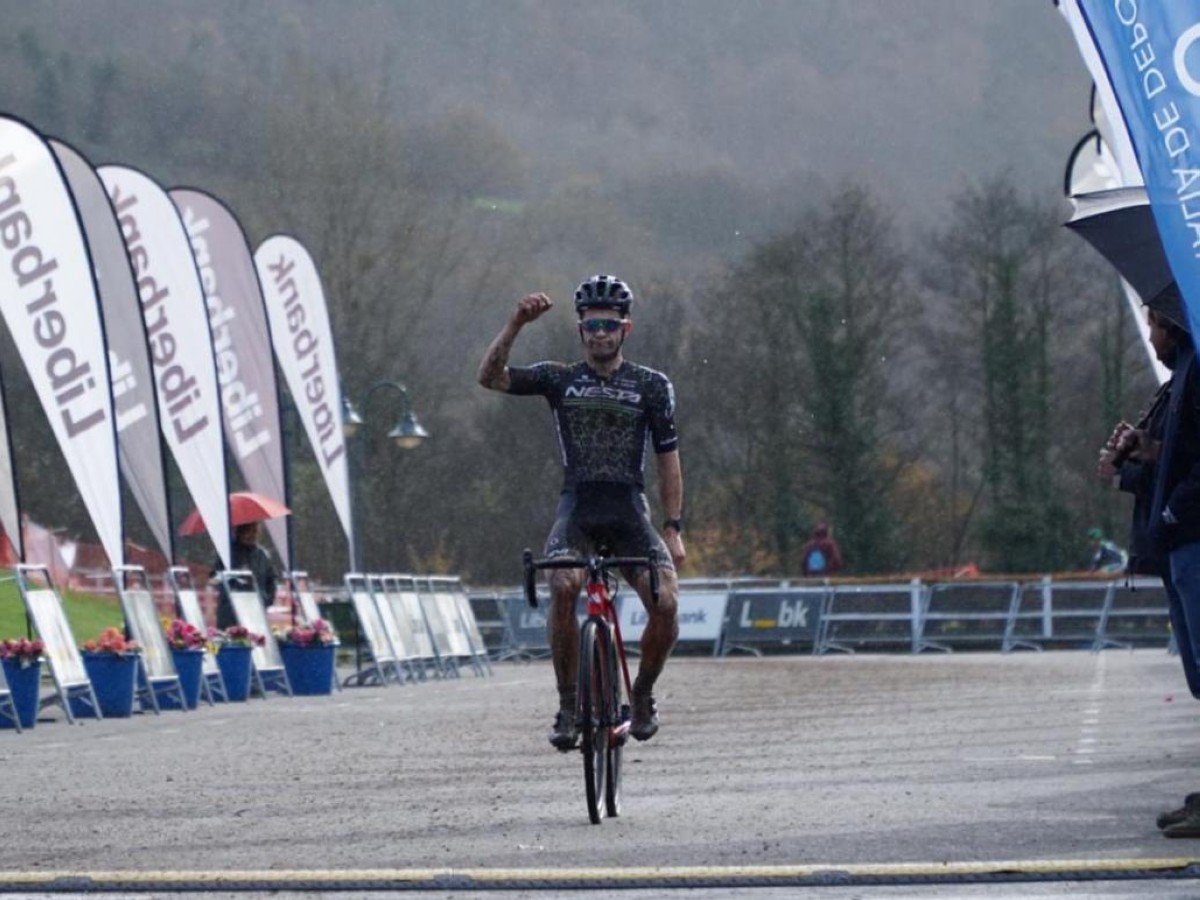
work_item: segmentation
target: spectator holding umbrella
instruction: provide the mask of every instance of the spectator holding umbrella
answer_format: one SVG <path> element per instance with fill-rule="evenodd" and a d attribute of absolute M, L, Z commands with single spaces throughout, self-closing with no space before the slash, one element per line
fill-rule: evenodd
<path fill-rule="evenodd" d="M 1111 479 L 1135 497 L 1131 570 L 1161 574 L 1167 594 L 1171 622 L 1190 692 L 1200 700 L 1200 460 L 1200 391 L 1193 342 L 1179 289 L 1173 284 L 1147 302 L 1151 341 L 1159 360 L 1171 370 L 1171 377 L 1138 424 L 1118 423 L 1101 454 L 1097 475 Z M 1157 823 L 1168 838 L 1200 838 L 1200 791 L 1187 794 L 1181 807 L 1160 814 Z"/>
<path fill-rule="evenodd" d="M 261 533 L 260 523 L 256 521 L 234 526 L 231 559 L 233 570 L 248 570 L 253 574 L 256 587 L 265 609 L 273 604 L 277 587 L 278 573 L 270 554 L 260 543 Z M 238 623 L 227 589 L 222 584 L 217 607 L 217 628 L 224 629 Z M 223 564 L 218 556 L 213 568 L 213 578 L 223 569 Z"/>
<path fill-rule="evenodd" d="M 230 495 L 230 521 L 233 526 L 230 557 L 231 571 L 248 571 L 253 574 L 256 587 L 264 607 L 269 607 L 274 601 L 278 579 L 278 571 L 269 553 L 261 543 L 261 521 L 290 515 L 290 508 L 266 495 L 241 490 Z M 228 593 L 222 583 L 220 587 L 217 611 L 217 628 L 224 629 L 238 623 Z M 180 527 L 180 533 L 186 535 L 202 533 L 206 527 L 198 509 L 192 511 Z M 212 579 L 225 568 L 219 555 L 212 568 Z"/>

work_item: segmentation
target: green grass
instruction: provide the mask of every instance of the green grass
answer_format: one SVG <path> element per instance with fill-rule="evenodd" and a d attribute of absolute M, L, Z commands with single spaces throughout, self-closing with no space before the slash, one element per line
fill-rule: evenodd
<path fill-rule="evenodd" d="M 74 636 L 79 643 L 97 636 L 104 627 L 123 625 L 123 618 L 118 601 L 112 595 L 100 595 L 66 590 L 62 596 L 64 610 Z M 0 570 L 0 607 L 0 639 L 25 636 L 27 632 L 25 609 L 15 579 L 9 570 Z"/>

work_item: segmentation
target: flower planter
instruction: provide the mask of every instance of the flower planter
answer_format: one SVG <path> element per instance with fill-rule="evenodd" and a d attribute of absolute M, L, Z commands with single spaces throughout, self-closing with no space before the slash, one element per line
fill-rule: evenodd
<path fill-rule="evenodd" d="M 139 656 L 135 653 L 94 653 L 83 651 L 82 656 L 86 672 L 96 694 L 102 715 L 107 718 L 131 717 L 134 703 L 136 675 L 139 667 Z M 77 717 L 94 717 L 89 704 L 76 697 L 70 699 L 72 714 Z"/>
<path fill-rule="evenodd" d="M 293 694 L 298 695 L 326 695 L 332 693 L 336 645 L 332 644 L 305 646 L 282 644 L 279 648 Z"/>
<path fill-rule="evenodd" d="M 198 707 L 201 684 L 204 648 L 171 648 L 175 668 L 179 677 L 186 708 L 190 710 Z M 180 709 L 180 703 L 173 694 L 159 692 L 157 697 L 159 709 Z"/>
<path fill-rule="evenodd" d="M 252 646 L 227 644 L 221 646 L 216 656 L 217 662 L 221 672 L 229 702 L 244 702 L 250 696 L 252 668 Z"/>
<path fill-rule="evenodd" d="M 20 724 L 23 729 L 33 728 L 36 722 L 39 709 L 39 701 L 41 666 L 40 659 L 23 664 L 13 659 L 4 659 L 3 663 L 4 673 L 11 692 Z M 14 724 L 6 718 L 0 718 L 0 728 L 14 728 Z"/>

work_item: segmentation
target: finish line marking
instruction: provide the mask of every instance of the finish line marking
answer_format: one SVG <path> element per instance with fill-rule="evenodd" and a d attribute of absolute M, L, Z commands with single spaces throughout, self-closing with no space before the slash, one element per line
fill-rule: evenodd
<path fill-rule="evenodd" d="M 882 864 L 583 868 L 517 868 L 302 870 L 156 871 L 152 870 L 44 871 L 0 871 L 0 893 L 35 890 L 46 892 L 94 892 L 237 888 L 241 890 L 412 890 L 421 888 L 510 889 L 517 885 L 530 889 L 681 884 L 698 887 L 737 883 L 788 884 L 807 883 L 840 884 L 932 883 L 1177 878 L 1200 879 L 1200 861 L 1189 858 L 1145 858 L 1135 859 L 1014 860 L 1010 861 Z"/>

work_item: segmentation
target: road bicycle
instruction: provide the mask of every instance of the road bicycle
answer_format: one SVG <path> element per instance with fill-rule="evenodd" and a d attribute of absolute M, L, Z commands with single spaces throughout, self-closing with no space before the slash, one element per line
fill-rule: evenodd
<path fill-rule="evenodd" d="M 604 813 L 613 818 L 620 814 L 621 794 L 622 751 L 628 737 L 631 720 L 631 680 L 615 604 L 615 578 L 608 569 L 648 569 L 652 602 L 658 604 L 658 584 L 657 553 L 653 550 L 648 557 L 606 557 L 601 555 L 584 558 L 562 557 L 535 560 L 530 549 L 524 553 L 524 583 L 527 601 L 537 609 L 536 573 L 541 570 L 566 569 L 586 569 L 586 619 L 581 626 L 577 684 L 576 718 L 580 731 L 580 747 L 583 757 L 588 814 L 592 824 L 600 824 Z"/>

